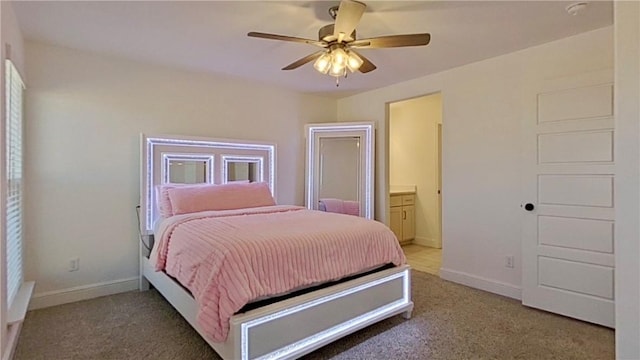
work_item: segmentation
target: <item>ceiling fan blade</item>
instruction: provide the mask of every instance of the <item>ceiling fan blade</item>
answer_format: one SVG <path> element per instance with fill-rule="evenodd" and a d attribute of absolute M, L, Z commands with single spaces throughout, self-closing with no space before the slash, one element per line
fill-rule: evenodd
<path fill-rule="evenodd" d="M 346 37 L 351 37 L 351 35 L 358 24 L 366 8 L 366 4 L 352 0 L 342 0 L 339 6 L 334 27 L 334 36 L 339 39 Z M 342 32 L 343 36 L 339 36 Z"/>
<path fill-rule="evenodd" d="M 321 55 L 325 53 L 325 51 L 318 51 L 318 52 L 311 54 L 292 63 L 281 69 L 284 70 L 290 70 L 295 69 L 299 67 L 320 57 Z"/>
<path fill-rule="evenodd" d="M 321 47 L 326 47 L 327 43 L 323 41 L 314 40 L 295 37 L 273 34 L 257 32 L 249 32 L 247 35 L 250 37 L 262 38 L 267 39 L 284 41 L 304 43 L 313 45 Z"/>
<path fill-rule="evenodd" d="M 388 48 L 395 47 L 418 46 L 423 46 L 429 44 L 430 40 L 430 33 L 422 33 L 420 34 L 394 35 L 358 40 L 349 43 L 349 47 L 358 48 Z"/>
<path fill-rule="evenodd" d="M 367 73 L 372 71 L 376 69 L 377 67 L 367 58 L 360 53 L 353 50 L 350 50 L 355 53 L 364 61 L 358 70 L 362 73 Z"/>

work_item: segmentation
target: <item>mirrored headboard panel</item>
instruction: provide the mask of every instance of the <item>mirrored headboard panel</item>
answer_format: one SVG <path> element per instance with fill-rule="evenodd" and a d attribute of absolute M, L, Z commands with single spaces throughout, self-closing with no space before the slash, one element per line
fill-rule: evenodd
<path fill-rule="evenodd" d="M 186 183 L 190 184 L 205 183 L 212 183 L 214 175 L 213 167 L 214 159 L 214 155 L 190 154 L 162 154 L 162 183 Z"/>
<path fill-rule="evenodd" d="M 272 193 L 275 198 L 275 144 L 240 140 L 228 140 L 168 135 L 151 135 L 141 134 L 141 193 L 140 197 L 141 213 L 141 231 L 145 234 L 152 234 L 154 222 L 159 218 L 156 202 L 156 186 L 168 183 L 174 183 L 195 184 L 200 183 L 221 184 L 237 181 L 264 182 L 268 183 Z"/>
<path fill-rule="evenodd" d="M 328 123 L 310 124 L 306 126 L 307 148 L 306 181 L 306 206 L 310 209 L 342 213 L 361 216 L 372 219 L 374 215 L 374 125 L 370 121 L 360 123 Z"/>
<path fill-rule="evenodd" d="M 223 179 L 226 179 L 226 182 L 240 181 L 259 182 L 265 181 L 263 178 L 263 172 L 264 162 L 262 157 L 246 156 L 223 156 Z"/>

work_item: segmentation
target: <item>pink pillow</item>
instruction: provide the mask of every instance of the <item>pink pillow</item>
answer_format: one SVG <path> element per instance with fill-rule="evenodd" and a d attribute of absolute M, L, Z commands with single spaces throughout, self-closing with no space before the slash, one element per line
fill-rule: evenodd
<path fill-rule="evenodd" d="M 171 203 L 169 196 L 168 190 L 174 188 L 210 186 L 214 184 L 203 183 L 205 184 L 195 184 L 173 183 L 166 183 L 168 184 L 156 185 L 156 200 L 159 211 L 161 217 L 166 218 L 170 217 L 174 215 Z"/>
<path fill-rule="evenodd" d="M 169 196 L 174 215 L 190 213 L 211 210 L 227 210 L 276 205 L 267 183 L 231 183 L 220 185 L 192 187 L 179 187 L 168 189 Z"/>

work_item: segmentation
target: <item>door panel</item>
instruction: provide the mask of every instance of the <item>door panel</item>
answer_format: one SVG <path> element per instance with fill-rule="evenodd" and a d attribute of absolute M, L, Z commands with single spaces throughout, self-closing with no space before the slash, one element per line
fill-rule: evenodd
<path fill-rule="evenodd" d="M 403 240 L 411 240 L 415 238 L 415 206 L 411 205 L 406 205 L 402 207 L 403 212 L 402 235 Z"/>
<path fill-rule="evenodd" d="M 541 81 L 535 86 L 525 90 L 529 100 L 523 120 L 523 203 L 532 202 L 536 207 L 531 211 L 523 211 L 523 287 L 522 300 L 525 305 L 608 326 L 614 327 L 614 212 L 613 133 L 612 70 L 606 70 L 570 77 Z"/>
<path fill-rule="evenodd" d="M 608 175 L 539 175 L 538 179 L 539 193 L 538 203 L 551 205 L 555 204 L 569 206 L 569 205 L 580 206 L 609 207 L 613 207 L 613 177 Z"/>
<path fill-rule="evenodd" d="M 596 265 L 579 262 L 541 256 L 539 259 L 539 281 L 540 285 L 548 286 L 584 294 L 591 295 L 608 299 L 613 299 L 613 268 L 605 266 Z"/>
<path fill-rule="evenodd" d="M 613 253 L 613 236 L 614 222 L 612 221 L 572 218 L 568 217 L 548 216 L 538 216 L 538 234 L 539 244 L 600 252 L 609 253 Z"/>
<path fill-rule="evenodd" d="M 551 133 L 539 135 L 539 153 L 540 163 L 597 162 L 608 162 L 613 161 L 613 131 L 600 131 L 596 132 L 592 131 L 578 131 L 580 132 Z"/>
<path fill-rule="evenodd" d="M 403 227 L 403 217 L 402 207 L 390 207 L 390 228 L 393 232 L 398 240 L 399 241 L 403 241 L 402 229 Z"/>
<path fill-rule="evenodd" d="M 614 257 L 607 253 L 586 251 L 580 249 L 576 249 L 545 245 L 540 244 L 538 248 L 538 256 L 543 256 L 579 262 L 594 264 L 599 264 L 605 266 L 614 267 Z"/>
<path fill-rule="evenodd" d="M 605 117 L 613 115 L 613 86 L 609 84 L 598 86 L 593 86 L 581 87 L 560 91 L 554 91 L 538 95 L 538 119 L 539 123 L 563 120 L 578 119 L 582 119 L 594 117 Z M 575 104 L 580 102 L 580 106 L 567 106 L 567 104 Z"/>

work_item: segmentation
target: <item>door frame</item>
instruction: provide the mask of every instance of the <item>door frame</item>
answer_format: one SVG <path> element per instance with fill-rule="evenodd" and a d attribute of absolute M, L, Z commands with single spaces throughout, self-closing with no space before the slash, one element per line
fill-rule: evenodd
<path fill-rule="evenodd" d="M 438 94 L 441 96 L 441 106 L 442 120 L 438 127 L 440 137 L 438 146 L 439 170 L 439 175 L 435 182 L 438 184 L 440 193 L 438 199 L 437 205 L 439 214 L 438 227 L 439 225 L 439 242 L 440 248 L 444 252 L 443 219 L 443 206 L 442 197 L 444 192 L 442 179 L 443 177 L 442 165 L 444 161 L 443 156 L 444 141 L 443 132 L 443 126 L 446 117 L 444 92 L 438 88 L 438 90 L 410 97 L 390 101 L 385 103 L 385 114 L 384 133 L 381 135 L 384 136 L 384 165 L 385 169 L 384 178 L 384 205 L 384 217 L 383 221 L 388 227 L 390 224 L 390 133 L 390 123 L 391 117 L 390 110 L 391 104 L 402 102 Z"/>

